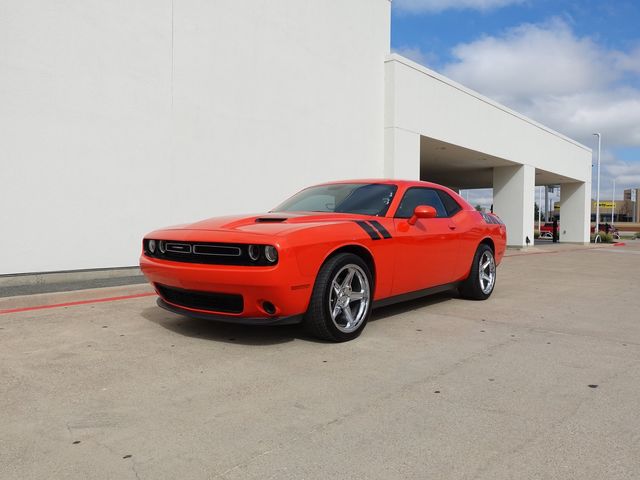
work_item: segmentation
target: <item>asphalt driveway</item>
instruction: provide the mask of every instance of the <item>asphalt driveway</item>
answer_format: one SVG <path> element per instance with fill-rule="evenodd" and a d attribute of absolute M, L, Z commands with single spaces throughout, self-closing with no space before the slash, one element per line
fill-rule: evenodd
<path fill-rule="evenodd" d="M 259 328 L 210 323 L 175 316 L 158 308 L 149 296 L 0 315 L 0 478 L 7 479 L 332 479 L 640 479 L 640 241 L 625 246 L 594 249 L 548 246 L 526 255 L 512 250 L 499 269 L 495 293 L 487 302 L 472 302 L 445 295 L 379 310 L 358 340 L 340 345 L 311 340 L 297 327 Z M 111 289 L 91 290 L 92 298 L 114 296 Z M 25 306 L 26 299 L 15 298 L 15 305 Z"/>

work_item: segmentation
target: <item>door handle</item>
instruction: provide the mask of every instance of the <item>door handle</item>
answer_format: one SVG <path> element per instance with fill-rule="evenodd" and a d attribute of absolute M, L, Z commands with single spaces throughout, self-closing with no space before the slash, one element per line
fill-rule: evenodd
<path fill-rule="evenodd" d="M 457 226 L 453 224 L 449 224 L 449 228 L 450 230 L 454 230 L 458 227 Z"/>

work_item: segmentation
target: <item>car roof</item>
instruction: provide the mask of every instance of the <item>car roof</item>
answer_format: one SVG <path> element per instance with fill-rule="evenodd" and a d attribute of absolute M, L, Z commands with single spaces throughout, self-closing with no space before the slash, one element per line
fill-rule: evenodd
<path fill-rule="evenodd" d="M 360 183 L 364 184 L 371 183 L 375 183 L 383 185 L 396 185 L 400 191 L 406 191 L 407 188 L 416 187 L 422 187 L 437 188 L 454 195 L 457 202 L 461 205 L 464 210 L 475 210 L 475 208 L 455 191 L 446 186 L 431 182 L 425 182 L 421 180 L 400 180 L 393 178 L 355 178 L 357 179 L 341 180 L 337 180 L 330 182 L 319 183 L 305 188 L 318 187 L 325 185 L 336 185 L 354 183 Z M 394 198 L 394 203 L 397 202 Z"/>
<path fill-rule="evenodd" d="M 353 179 L 333 181 L 321 183 L 313 186 L 319 186 L 337 184 L 375 184 L 396 185 L 401 191 L 411 187 L 424 187 L 437 188 L 445 191 L 454 194 L 458 203 L 466 210 L 475 210 L 475 208 L 456 192 L 448 187 L 431 182 L 411 180 L 377 178 L 376 178 L 366 178 L 362 179 Z"/>
<path fill-rule="evenodd" d="M 355 179 L 332 181 L 320 183 L 316 186 L 335 184 L 356 184 L 360 183 L 365 184 L 369 183 L 380 184 L 385 184 L 396 185 L 400 187 L 409 187 L 413 186 L 428 187 L 445 187 L 439 184 L 423 181 L 394 179 L 376 178 L 367 178 L 363 179 Z"/>

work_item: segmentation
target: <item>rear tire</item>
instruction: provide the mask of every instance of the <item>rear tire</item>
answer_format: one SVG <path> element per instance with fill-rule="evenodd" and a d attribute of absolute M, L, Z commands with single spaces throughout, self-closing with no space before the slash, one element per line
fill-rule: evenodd
<path fill-rule="evenodd" d="M 311 298 L 303 323 L 307 331 L 314 336 L 321 339 L 336 342 L 344 342 L 357 338 L 365 327 L 371 312 L 373 285 L 372 275 L 368 266 L 359 256 L 348 253 L 339 253 L 326 261 L 321 268 L 316 279 Z"/>
<path fill-rule="evenodd" d="M 480 244 L 474 256 L 469 277 L 460 285 L 459 290 L 462 297 L 474 300 L 484 300 L 490 297 L 494 289 L 496 280 L 496 265 L 493 250 L 486 244 Z"/>

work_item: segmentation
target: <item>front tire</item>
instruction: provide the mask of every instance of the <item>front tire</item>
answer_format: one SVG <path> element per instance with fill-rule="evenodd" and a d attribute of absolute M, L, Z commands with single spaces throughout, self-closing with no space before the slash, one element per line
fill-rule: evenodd
<path fill-rule="evenodd" d="M 475 300 L 485 300 L 491 295 L 495 286 L 496 278 L 496 265 L 493 250 L 486 244 L 480 244 L 475 253 L 469 276 L 461 285 L 459 290 L 462 297 Z"/>
<path fill-rule="evenodd" d="M 365 327 L 371 312 L 373 285 L 372 275 L 368 266 L 359 256 L 348 253 L 340 253 L 328 259 L 321 268 L 316 280 L 307 312 L 304 319 L 304 326 L 311 334 L 321 339 L 337 342 L 349 341 L 358 337 Z"/>

